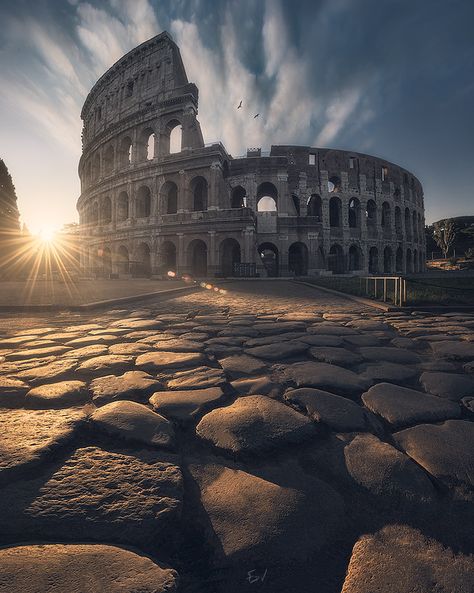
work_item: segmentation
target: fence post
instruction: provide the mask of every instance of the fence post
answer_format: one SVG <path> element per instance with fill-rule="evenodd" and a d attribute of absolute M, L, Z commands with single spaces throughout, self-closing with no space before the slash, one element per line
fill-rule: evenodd
<path fill-rule="evenodd" d="M 404 298 L 404 303 L 406 306 L 407 298 L 407 294 L 406 279 L 403 280 L 404 289 L 403 300 Z"/>
<path fill-rule="evenodd" d="M 377 299 L 377 278 L 375 278 L 374 281 L 374 298 Z"/>
<path fill-rule="evenodd" d="M 387 300 L 387 282 L 385 277 L 384 276 L 383 283 L 383 301 L 386 302 Z"/>

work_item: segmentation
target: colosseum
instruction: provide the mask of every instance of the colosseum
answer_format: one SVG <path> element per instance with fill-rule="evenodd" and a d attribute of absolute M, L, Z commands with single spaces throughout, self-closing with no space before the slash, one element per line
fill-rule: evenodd
<path fill-rule="evenodd" d="M 221 143 L 205 144 L 198 119 L 198 87 L 188 81 L 178 47 L 166 31 L 124 55 L 95 84 L 83 105 L 83 151 L 79 166 L 81 193 L 77 206 L 84 243 L 81 265 L 85 273 L 105 277 L 160 276 L 170 271 L 200 277 L 262 277 L 343 274 L 393 274 L 422 271 L 425 257 L 423 189 L 412 173 L 383 159 L 355 152 L 302 146 L 273 145 L 267 154 L 259 148 L 248 148 L 246 155 L 233 158 Z"/>

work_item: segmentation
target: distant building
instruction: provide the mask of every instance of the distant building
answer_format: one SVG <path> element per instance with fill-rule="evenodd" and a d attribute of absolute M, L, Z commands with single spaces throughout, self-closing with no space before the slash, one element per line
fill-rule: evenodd
<path fill-rule="evenodd" d="M 244 157 L 233 158 L 220 143 L 205 146 L 198 118 L 198 88 L 188 81 L 178 48 L 166 31 L 127 53 L 98 80 L 86 99 L 81 116 L 83 120 L 83 152 L 79 166 L 82 192 L 77 204 L 84 247 L 81 264 L 86 273 L 129 275 L 156 275 L 168 270 L 200 276 L 225 276 L 242 275 L 281 276 L 338 273 L 387 273 L 419 271 L 424 267 L 425 251 L 423 190 L 420 183 L 409 171 L 379 158 L 355 152 L 299 146 L 273 146 L 267 155 L 258 148 L 249 149 Z"/>

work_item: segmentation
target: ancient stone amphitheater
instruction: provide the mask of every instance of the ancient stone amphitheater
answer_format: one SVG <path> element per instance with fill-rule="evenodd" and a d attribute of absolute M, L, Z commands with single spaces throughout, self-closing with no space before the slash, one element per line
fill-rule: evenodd
<path fill-rule="evenodd" d="M 245 156 L 233 158 L 221 143 L 205 145 L 197 117 L 198 88 L 188 81 L 178 48 L 166 31 L 127 53 L 100 78 L 88 95 L 83 108 L 83 152 L 79 166 L 82 192 L 77 204 L 85 247 L 82 264 L 84 271 L 101 275 L 158 275 L 170 270 L 200 276 L 280 276 L 352 273 L 356 274 L 405 273 L 421 271 L 425 257 L 423 192 L 421 184 L 409 171 L 379 158 L 355 152 L 298 146 L 272 146 L 269 153 L 249 148 Z"/>

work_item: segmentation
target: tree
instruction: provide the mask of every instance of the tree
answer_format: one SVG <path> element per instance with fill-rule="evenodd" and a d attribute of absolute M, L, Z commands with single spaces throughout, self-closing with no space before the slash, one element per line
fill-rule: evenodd
<path fill-rule="evenodd" d="M 19 213 L 17 203 L 17 197 L 11 176 L 6 165 L 2 159 L 0 159 L 0 273 L 5 272 L 5 268 L 11 264 L 20 234 Z"/>
<path fill-rule="evenodd" d="M 443 253 L 445 258 L 447 257 L 448 253 L 456 238 L 456 230 L 454 222 L 452 219 L 446 219 L 434 223 L 433 236 L 436 243 Z"/>

